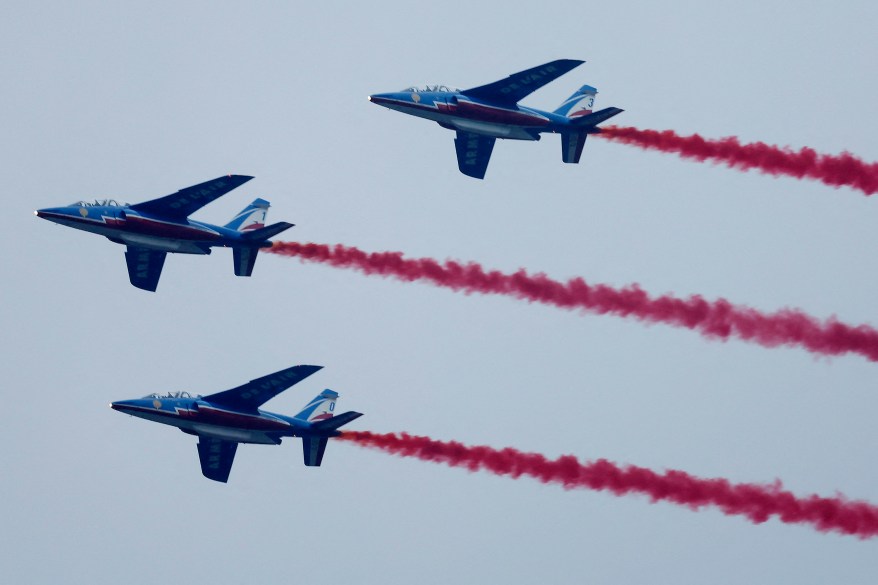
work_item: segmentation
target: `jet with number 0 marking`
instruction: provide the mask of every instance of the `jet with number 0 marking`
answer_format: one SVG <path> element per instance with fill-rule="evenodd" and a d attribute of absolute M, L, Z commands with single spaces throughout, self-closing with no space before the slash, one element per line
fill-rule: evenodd
<path fill-rule="evenodd" d="M 80 201 L 65 207 L 48 208 L 34 211 L 37 216 L 59 224 L 105 236 L 111 241 L 128 246 L 125 255 L 131 285 L 150 292 L 156 290 L 167 252 L 209 255 L 212 247 L 232 247 L 234 268 L 236 276 L 251 276 L 259 248 L 271 246 L 270 238 L 290 228 L 294 224 L 279 222 L 268 226 L 264 224 L 269 202 L 262 199 L 256 199 L 223 227 L 188 219 L 192 213 L 254 177 L 241 175 L 228 175 L 182 189 L 171 195 L 132 205 L 112 199 L 96 200 L 92 202 Z"/>
<path fill-rule="evenodd" d="M 110 408 L 130 415 L 177 427 L 185 433 L 197 436 L 199 440 L 197 447 L 203 475 L 209 479 L 225 483 L 228 479 L 238 444 L 243 443 L 279 445 L 284 437 L 301 437 L 303 442 L 304 462 L 306 466 L 320 466 L 329 438 L 341 435 L 339 428 L 360 417 L 361 413 L 350 411 L 335 416 L 334 410 L 338 393 L 327 389 L 315 397 L 295 416 L 287 416 L 260 410 L 262 404 L 321 369 L 322 366 L 298 365 L 256 379 L 235 388 L 206 396 L 193 396 L 185 391 L 165 394 L 151 394 L 140 399 L 113 402 Z"/>
<path fill-rule="evenodd" d="M 624 111 L 613 106 L 596 112 L 592 110 L 597 89 L 585 84 L 551 113 L 519 105 L 519 101 L 545 85 L 583 63 L 579 60 L 561 59 L 513 74 L 502 80 L 465 90 L 454 89 L 441 85 L 408 88 L 400 92 L 375 94 L 368 97 L 371 102 L 401 112 L 435 121 L 441 126 L 456 132 L 455 145 L 459 169 L 463 174 L 480 179 L 484 178 L 496 138 L 537 141 L 542 133 L 559 133 L 562 140 L 562 160 L 566 163 L 578 163 L 588 134 L 600 133 L 599 124 Z"/>

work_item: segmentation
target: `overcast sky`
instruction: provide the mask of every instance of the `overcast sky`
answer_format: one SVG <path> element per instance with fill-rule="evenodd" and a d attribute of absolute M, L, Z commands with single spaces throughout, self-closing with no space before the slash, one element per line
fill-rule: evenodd
<path fill-rule="evenodd" d="M 499 1 L 419 3 L 11 2 L 0 21 L 0 157 L 4 171 L 3 290 L 2 424 L 0 428 L 0 581 L 11 583 L 340 583 L 873 584 L 878 567 L 877 543 L 771 522 L 761 525 L 707 511 L 456 470 L 330 442 L 322 468 L 304 468 L 299 440 L 240 447 L 228 485 L 202 478 L 193 436 L 109 410 L 109 402 L 178 389 L 207 395 L 297 363 L 326 368 L 266 405 L 291 415 L 325 386 L 341 393 L 339 408 L 366 413 L 350 428 L 411 433 L 556 455 L 568 454 L 741 481 L 782 481 L 797 494 L 844 494 L 878 503 L 876 364 L 857 356 L 823 359 L 799 349 L 767 349 L 741 342 L 713 343 L 690 331 L 397 282 L 269 255 L 260 255 L 252 278 L 235 278 L 228 249 L 203 257 L 170 255 L 155 295 L 129 285 L 121 245 L 34 218 L 32 210 L 100 196 L 140 202 L 231 172 L 257 177 L 194 216 L 222 224 L 257 196 L 272 201 L 269 220 L 296 223 L 281 239 L 345 244 L 430 257 L 475 260 L 490 268 L 531 270 L 620 286 L 636 282 L 652 293 L 701 294 L 771 311 L 788 306 L 854 323 L 878 323 L 878 202 L 851 190 L 693 163 L 591 138 L 579 165 L 564 165 L 557 136 L 534 143 L 498 141 L 484 182 L 458 174 L 451 131 L 368 103 L 365 96 L 427 82 L 472 87 L 560 57 L 588 61 L 522 102 L 549 111 L 585 82 L 600 89 L 596 107 L 623 107 L 617 124 L 765 141 L 878 160 L 877 5 L 873 2 L 645 2 L 514 4 Z"/>

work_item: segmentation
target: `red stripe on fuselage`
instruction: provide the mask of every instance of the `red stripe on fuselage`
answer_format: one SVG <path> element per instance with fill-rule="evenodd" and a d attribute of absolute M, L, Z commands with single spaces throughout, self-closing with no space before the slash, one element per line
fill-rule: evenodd
<path fill-rule="evenodd" d="M 548 125 L 549 120 L 543 117 L 530 114 L 522 111 L 490 106 L 462 100 L 458 101 L 455 114 L 463 118 L 494 123 L 521 126 L 543 126 Z"/>
<path fill-rule="evenodd" d="M 193 225 L 162 221 L 140 216 L 128 214 L 124 230 L 133 233 L 178 239 L 200 241 L 221 239 L 220 235 L 215 232 Z"/>
<path fill-rule="evenodd" d="M 422 104 L 405 100 L 396 100 L 388 98 L 374 98 L 373 102 L 382 105 L 394 105 L 414 110 L 431 111 L 453 116 L 492 123 L 518 126 L 535 127 L 547 126 L 550 122 L 547 118 L 524 111 L 486 105 L 466 100 L 457 100 L 455 104 L 442 101 L 436 101 L 431 104 Z"/>
<path fill-rule="evenodd" d="M 290 429 L 290 424 L 284 421 L 259 415 L 251 415 L 218 409 L 209 406 L 199 405 L 198 412 L 197 421 L 205 423 L 250 430 L 277 431 Z"/>
<path fill-rule="evenodd" d="M 240 429 L 263 431 L 287 431 L 292 426 L 287 422 L 279 419 L 258 414 L 252 415 L 219 409 L 202 404 L 195 410 L 174 405 L 174 411 L 153 408 L 145 406 L 129 405 L 114 407 L 118 410 L 130 414 L 140 412 L 173 420 L 175 419 Z"/>

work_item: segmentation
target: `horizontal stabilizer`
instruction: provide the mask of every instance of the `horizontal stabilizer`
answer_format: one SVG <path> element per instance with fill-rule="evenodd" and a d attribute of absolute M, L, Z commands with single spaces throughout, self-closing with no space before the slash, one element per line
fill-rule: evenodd
<path fill-rule="evenodd" d="M 283 222 L 278 222 L 263 228 L 256 229 L 242 233 L 242 237 L 243 239 L 255 242 L 262 242 L 294 226 L 294 224 Z"/>
<path fill-rule="evenodd" d="M 328 441 L 328 437 L 311 437 L 307 436 L 302 438 L 303 444 L 304 464 L 307 466 L 320 466 L 323 458 Z"/>
<path fill-rule="evenodd" d="M 166 252 L 145 249 L 128 245 L 125 255 L 130 281 L 132 285 L 143 290 L 154 292 L 157 288 L 158 283 L 166 256 Z"/>
<path fill-rule="evenodd" d="M 362 416 L 362 413 L 353 411 L 349 411 L 335 416 L 331 418 L 319 421 L 312 424 L 312 430 L 319 431 L 334 431 L 343 426 Z"/>
<path fill-rule="evenodd" d="M 572 119 L 571 121 L 573 125 L 578 127 L 587 126 L 594 126 L 603 122 L 623 112 L 624 110 L 614 107 L 609 107 L 587 115 Z"/>

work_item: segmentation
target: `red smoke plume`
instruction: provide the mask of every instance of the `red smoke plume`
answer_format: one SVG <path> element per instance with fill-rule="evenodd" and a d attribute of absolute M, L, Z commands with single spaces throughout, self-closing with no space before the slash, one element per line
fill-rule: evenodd
<path fill-rule="evenodd" d="M 715 506 L 728 515 L 740 515 L 755 523 L 761 523 L 773 517 L 790 524 L 809 524 L 822 532 L 836 532 L 857 536 L 863 539 L 878 536 L 878 507 L 863 501 L 849 501 L 841 495 L 829 499 L 815 495 L 799 497 L 783 489 L 779 481 L 769 484 L 734 484 L 725 479 L 703 479 L 675 470 L 658 473 L 647 468 L 617 465 L 604 459 L 583 463 L 568 454 L 552 461 L 537 453 L 524 453 L 512 448 L 496 449 L 486 446 L 467 446 L 455 441 L 446 442 L 405 434 L 379 434 L 363 431 L 346 431 L 338 438 L 393 454 L 465 468 L 471 471 L 485 470 L 498 475 L 506 475 L 516 479 L 522 476 L 533 477 L 544 483 L 558 483 L 566 489 L 582 488 L 602 491 L 609 490 L 615 495 L 637 493 L 649 496 L 654 501 L 667 501 L 696 509 L 708 506 Z"/>
<path fill-rule="evenodd" d="M 705 139 L 699 135 L 681 136 L 670 130 L 661 131 L 645 130 L 629 127 L 606 126 L 601 128 L 602 132 L 598 135 L 613 141 L 648 149 L 677 154 L 684 158 L 722 163 L 732 168 L 744 170 L 756 169 L 770 175 L 785 175 L 801 179 L 806 178 L 820 181 L 834 187 L 847 186 L 860 190 L 868 196 L 878 192 L 878 163 L 867 163 L 847 152 L 837 155 L 820 154 L 808 147 L 795 151 L 788 147 L 780 147 L 759 142 L 742 144 L 734 137 L 715 139 Z"/>
<path fill-rule="evenodd" d="M 857 353 L 872 361 L 878 361 L 878 330 L 866 325 L 851 326 L 831 318 L 822 322 L 798 310 L 788 309 L 766 314 L 745 306 L 736 306 L 724 299 L 708 301 L 697 295 L 683 299 L 668 295 L 652 297 L 635 284 L 620 288 L 602 284 L 588 284 L 581 278 L 574 278 L 566 282 L 555 281 L 543 274 L 529 274 L 523 269 L 513 274 L 485 270 L 475 262 L 466 264 L 449 260 L 442 263 L 432 259 L 408 259 L 398 252 L 369 253 L 348 246 L 275 242 L 268 252 L 360 271 L 407 281 L 421 280 L 467 293 L 500 294 L 568 309 L 580 309 L 589 312 L 631 317 L 650 323 L 662 323 L 694 330 L 709 338 L 724 340 L 733 337 L 769 347 L 796 345 L 818 354 L 829 355 Z"/>

